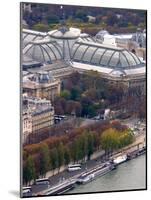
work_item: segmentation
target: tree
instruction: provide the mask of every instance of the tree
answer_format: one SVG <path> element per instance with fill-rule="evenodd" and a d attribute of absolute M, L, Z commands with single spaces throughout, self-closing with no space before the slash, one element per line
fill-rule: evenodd
<path fill-rule="evenodd" d="M 87 144 L 88 148 L 87 152 L 88 160 L 90 160 L 90 158 L 94 151 L 94 141 L 93 134 L 94 133 L 90 132 L 88 134 L 88 146 Z"/>
<path fill-rule="evenodd" d="M 80 102 L 76 102 L 75 108 L 76 116 L 80 117 L 81 116 L 82 108 L 81 103 Z"/>
<path fill-rule="evenodd" d="M 128 127 L 127 126 L 120 123 L 120 121 L 116 120 L 115 120 L 111 122 L 112 128 L 114 128 L 119 131 L 123 131 L 128 129 Z"/>
<path fill-rule="evenodd" d="M 59 17 L 58 16 L 53 14 L 49 14 L 47 17 L 48 24 L 54 24 L 59 23 Z"/>
<path fill-rule="evenodd" d="M 115 129 L 111 128 L 106 130 L 102 133 L 101 138 L 101 147 L 105 150 L 105 154 L 109 153 L 118 148 L 119 144 L 117 133 L 117 131 Z"/>
<path fill-rule="evenodd" d="M 82 116 L 87 116 L 89 113 L 89 106 L 93 105 L 92 104 L 92 103 L 91 99 L 88 97 L 85 96 L 81 98 L 82 112 Z"/>
<path fill-rule="evenodd" d="M 75 163 L 77 159 L 76 156 L 76 144 L 74 140 L 71 146 L 70 144 L 70 146 L 71 152 L 70 150 L 71 154 L 71 158 L 74 163 Z"/>
<path fill-rule="evenodd" d="M 56 148 L 54 148 L 50 151 L 50 155 L 51 165 L 53 170 L 53 174 L 54 176 L 54 171 L 58 166 L 58 152 Z"/>
<path fill-rule="evenodd" d="M 119 137 L 119 148 L 123 147 L 127 145 L 128 145 L 133 142 L 134 138 L 134 134 L 133 134 L 132 130 L 128 129 L 129 130 L 124 131 L 122 135 L 120 136 Z"/>
<path fill-rule="evenodd" d="M 81 160 L 85 161 L 86 155 L 89 161 L 90 159 L 90 158 L 94 151 L 94 140 L 93 133 L 91 132 L 86 131 L 88 130 L 84 130 L 73 142 L 72 149 L 71 147 L 71 152 L 72 158 L 74 162 L 77 161 L 81 161 Z"/>
<path fill-rule="evenodd" d="M 82 22 L 87 22 L 88 20 L 87 15 L 85 11 L 81 9 L 80 9 L 76 11 L 75 17 L 79 19 L 82 19 L 84 21 Z"/>
<path fill-rule="evenodd" d="M 128 129 L 127 129 L 120 131 L 113 128 L 110 128 L 106 130 L 102 133 L 101 138 L 101 146 L 105 151 L 105 153 L 109 155 L 109 153 L 112 153 L 112 151 L 123 147 L 127 145 L 128 145 L 133 142 L 134 136 L 132 131 Z"/>
<path fill-rule="evenodd" d="M 66 109 L 67 102 L 65 98 L 61 97 L 56 97 L 54 103 L 54 107 L 56 114 L 64 114 Z"/>
<path fill-rule="evenodd" d="M 26 184 L 27 186 L 28 182 L 30 185 L 30 181 L 35 179 L 36 175 L 35 172 L 35 168 L 34 161 L 32 156 L 28 156 L 26 163 L 24 163 L 23 170 L 23 180 Z"/>
<path fill-rule="evenodd" d="M 85 159 L 88 154 L 88 142 L 87 131 L 85 130 L 82 134 L 81 136 L 83 141 L 83 145 L 82 147 L 84 162 L 85 160 Z"/>
<path fill-rule="evenodd" d="M 55 104 L 54 108 L 55 106 L 55 113 L 59 115 L 64 115 L 64 110 L 60 104 Z"/>
<path fill-rule="evenodd" d="M 118 22 L 117 17 L 114 12 L 110 11 L 108 11 L 107 16 L 107 22 L 106 20 L 107 24 L 107 25 L 112 26 Z"/>
<path fill-rule="evenodd" d="M 89 105 L 88 108 L 88 113 L 89 117 L 94 117 L 96 114 L 96 110 L 94 105 Z"/>
<path fill-rule="evenodd" d="M 81 160 L 85 157 L 84 146 L 84 139 L 82 135 L 81 135 L 77 138 L 76 143 L 76 149 L 77 147 L 76 151 L 77 155 L 77 160 Z"/>
<path fill-rule="evenodd" d="M 44 176 L 45 176 L 46 172 L 50 169 L 50 155 L 48 145 L 44 143 L 44 145 L 43 143 L 40 149 L 40 158 L 39 156 L 40 162 L 40 174 Z"/>
<path fill-rule="evenodd" d="M 69 100 L 66 106 L 66 107 L 65 113 L 68 114 L 72 114 L 70 113 L 75 112 L 75 101 L 71 100 Z"/>
<path fill-rule="evenodd" d="M 62 90 L 64 91 L 61 91 L 60 96 L 65 99 L 67 100 L 70 99 L 70 91 L 66 90 Z"/>
<path fill-rule="evenodd" d="M 97 98 L 97 90 L 93 88 L 86 90 L 86 92 L 84 94 L 87 96 L 91 98 L 91 100 L 96 100 Z"/>
<path fill-rule="evenodd" d="M 66 165 L 70 163 L 70 161 L 71 157 L 69 149 L 66 145 L 64 148 L 64 164 Z"/>
<path fill-rule="evenodd" d="M 118 23 L 118 27 L 128 27 L 129 24 L 128 23 L 127 19 L 123 17 L 123 18 L 121 18 L 120 20 L 118 20 L 117 24 Z M 132 24 L 131 24 L 132 25 Z M 131 26 L 132 27 L 132 26 Z"/>
<path fill-rule="evenodd" d="M 39 23 L 37 25 L 36 23 L 33 27 L 34 30 L 38 31 L 47 32 L 49 30 L 49 26 L 45 24 Z"/>
<path fill-rule="evenodd" d="M 72 146 L 71 151 L 72 160 L 75 162 L 81 160 L 82 158 L 82 150 L 80 144 L 81 146 L 80 141 L 80 139 L 78 138 L 76 138 L 73 142 Z"/>
<path fill-rule="evenodd" d="M 57 148 L 58 156 L 58 173 L 60 169 L 60 168 L 64 163 L 64 146 L 62 142 L 61 142 Z"/>
<path fill-rule="evenodd" d="M 78 100 L 80 98 L 81 94 L 80 93 L 80 89 L 77 87 L 75 87 L 71 89 L 71 100 Z"/>

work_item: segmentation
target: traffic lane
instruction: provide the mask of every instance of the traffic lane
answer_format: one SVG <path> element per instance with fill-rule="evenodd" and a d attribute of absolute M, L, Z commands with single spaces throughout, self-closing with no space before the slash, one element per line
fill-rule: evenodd
<path fill-rule="evenodd" d="M 23 197 L 31 197 L 32 196 L 32 192 L 27 192 L 29 193 L 25 193 L 24 192 Z"/>
<path fill-rule="evenodd" d="M 49 188 L 51 186 L 47 184 L 43 184 L 35 185 L 37 184 L 31 186 L 32 188 L 32 194 L 42 192 L 44 190 Z"/>
<path fill-rule="evenodd" d="M 103 163 L 103 155 L 102 157 L 98 157 L 98 158 L 94 160 L 90 160 L 86 162 L 88 163 L 82 164 L 82 166 L 81 170 L 70 172 L 67 171 L 67 170 L 63 172 L 60 172 L 59 174 L 52 176 L 48 179 L 50 179 L 50 185 L 32 185 L 32 192 L 33 194 L 36 193 L 38 194 L 39 193 L 46 189 L 50 188 L 60 183 L 65 180 L 70 179 L 77 175 L 79 175 L 84 172 L 88 169 L 88 170 L 94 167 L 99 164 Z M 133 144 L 133 145 L 139 142 L 143 142 L 144 140 L 144 135 L 138 135 L 140 136 L 136 137 L 136 141 Z M 104 161 L 105 163 L 105 160 Z"/>
<path fill-rule="evenodd" d="M 82 173 L 86 171 L 86 169 L 89 169 L 96 166 L 98 164 L 104 163 L 103 162 L 103 155 L 102 157 L 98 157 L 97 159 L 87 161 L 87 163 L 82 164 L 82 166 L 81 170 L 70 172 L 69 173 L 66 169 L 64 172 L 60 172 L 60 173 L 50 177 L 49 176 L 50 184 L 49 186 L 47 185 L 32 185 L 32 192 L 35 193 L 41 192 L 49 187 L 53 187 L 55 185 L 61 183 L 64 179 L 68 179 L 72 178 L 72 177 Z M 133 144 L 144 141 L 144 134 L 143 134 L 136 136 L 136 140 Z"/>
<path fill-rule="evenodd" d="M 100 158 L 93 160 L 86 161 L 88 162 L 84 164 L 83 163 L 81 169 L 76 171 L 70 172 L 67 171 L 67 170 L 63 172 L 60 172 L 60 173 L 50 177 L 49 179 L 50 181 L 50 185 L 34 185 L 30 186 L 32 187 L 32 191 L 33 195 L 35 193 L 39 193 L 46 189 L 50 188 L 56 185 L 57 184 L 58 184 L 65 180 L 70 179 L 77 175 L 82 174 L 80 173 L 86 172 L 86 170 L 96 166 L 97 164 L 101 164 L 102 163 L 101 160 L 102 159 L 100 156 Z"/>

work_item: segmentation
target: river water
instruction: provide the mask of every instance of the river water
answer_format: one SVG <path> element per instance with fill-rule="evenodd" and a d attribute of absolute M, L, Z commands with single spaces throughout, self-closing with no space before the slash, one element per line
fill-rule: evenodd
<path fill-rule="evenodd" d="M 117 169 L 112 171 L 105 175 L 101 177 L 99 177 L 91 182 L 88 183 L 84 185 L 80 185 L 75 188 L 72 190 L 67 192 L 68 194 L 80 193 L 95 192 L 112 191 L 121 190 L 140 189 L 145 189 L 146 185 L 146 157 L 147 156 L 143 155 L 139 157 L 130 161 L 124 163 L 118 166 Z"/>

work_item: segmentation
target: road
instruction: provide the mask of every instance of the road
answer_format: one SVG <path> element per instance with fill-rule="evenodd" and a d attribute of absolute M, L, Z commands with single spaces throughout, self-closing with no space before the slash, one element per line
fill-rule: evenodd
<path fill-rule="evenodd" d="M 97 157 L 97 159 L 94 159 L 87 161 L 87 163 L 82 164 L 82 169 L 78 171 L 70 172 L 69 172 L 66 170 L 55 175 L 50 177 L 50 186 L 46 185 L 32 185 L 32 191 L 33 195 L 35 192 L 36 194 L 41 192 L 49 187 L 51 187 L 57 184 L 74 177 L 75 176 L 79 175 L 79 174 L 84 172 L 87 168 L 88 170 L 103 162 L 103 156 L 99 156 L 105 153 L 103 152 L 105 151 L 101 151 L 101 152 L 94 153 L 93 158 Z M 145 130 L 143 131 L 138 131 L 138 134 L 135 135 L 135 141 L 130 145 L 126 147 L 121 150 L 114 152 L 113 157 L 117 156 L 122 153 L 124 152 L 127 153 L 131 151 L 136 149 L 138 144 L 142 143 L 142 147 L 144 145 L 145 141 Z M 129 121 L 125 121 L 124 123 L 129 126 L 129 125 L 134 126 L 136 124 L 136 120 L 130 120 L 130 124 L 129 123 Z"/>

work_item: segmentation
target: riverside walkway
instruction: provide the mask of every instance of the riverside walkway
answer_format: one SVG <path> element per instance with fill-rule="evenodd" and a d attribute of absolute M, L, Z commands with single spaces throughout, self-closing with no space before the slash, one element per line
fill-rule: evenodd
<path fill-rule="evenodd" d="M 82 169 L 79 171 L 68 172 L 65 168 L 62 168 L 63 171 L 59 173 L 52 176 L 51 172 L 47 173 L 47 177 L 50 177 L 50 182 L 51 188 L 47 188 L 49 187 L 46 185 L 32 185 L 32 193 L 36 195 L 49 195 L 53 194 L 63 187 L 67 186 L 67 189 L 74 187 L 75 182 L 76 184 L 76 179 L 86 172 L 87 171 L 89 171 L 103 164 L 103 160 L 102 160 L 104 153 L 104 151 L 99 151 L 101 152 L 95 152 L 92 156 L 91 160 L 87 161 L 86 163 L 82 164 Z M 144 146 L 145 146 L 145 134 L 140 134 L 140 135 L 136 137 L 135 141 L 130 145 L 118 151 L 114 152 L 111 158 L 114 158 L 124 153 L 130 153 L 135 150 Z M 61 193 L 63 191 L 60 191 L 60 195 Z M 65 184 L 64 186 L 61 184 Z M 53 191 L 52 189 L 53 187 Z"/>

